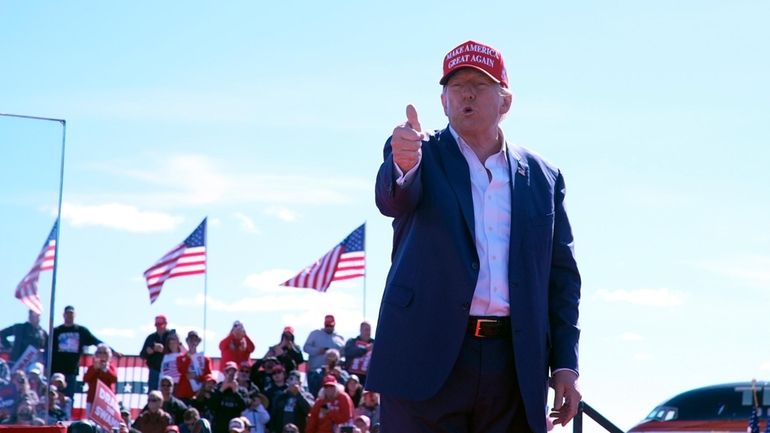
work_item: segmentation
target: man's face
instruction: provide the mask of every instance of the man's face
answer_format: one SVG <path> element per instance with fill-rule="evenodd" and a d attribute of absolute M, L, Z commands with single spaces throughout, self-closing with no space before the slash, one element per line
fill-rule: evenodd
<path fill-rule="evenodd" d="M 274 382 L 279 384 L 283 384 L 285 380 L 285 374 L 284 372 L 279 370 L 280 371 L 274 371 L 271 376 Z"/>
<path fill-rule="evenodd" d="M 29 323 L 30 323 L 35 326 L 38 326 L 40 321 L 40 315 L 32 311 L 29 311 L 28 318 Z"/>
<path fill-rule="evenodd" d="M 239 326 L 233 328 L 232 333 L 234 337 L 234 338 L 239 340 L 243 338 L 246 335 L 245 328 L 241 326 Z"/>
<path fill-rule="evenodd" d="M 73 324 L 74 324 L 75 314 L 74 310 L 70 309 L 66 310 L 63 315 L 65 325 L 69 326 Z"/>
<path fill-rule="evenodd" d="M 162 334 L 166 331 L 167 323 L 165 320 L 160 319 L 156 319 L 155 324 L 156 331 L 158 334 Z"/>
<path fill-rule="evenodd" d="M 173 385 L 170 381 L 165 380 L 160 383 L 160 390 L 164 397 L 165 398 L 166 398 L 170 395 L 173 390 Z"/>
<path fill-rule="evenodd" d="M 338 357 L 336 353 L 331 351 L 325 353 L 325 360 L 328 365 L 336 365 L 338 361 Z"/>
<path fill-rule="evenodd" d="M 301 381 L 300 378 L 294 375 L 292 375 L 288 377 L 287 381 L 287 385 L 289 386 L 293 386 L 295 385 L 299 387 L 301 385 Z"/>
<path fill-rule="evenodd" d="M 472 137 L 487 133 L 496 129 L 502 117 L 510 108 L 512 97 L 501 95 L 500 86 L 486 75 L 474 69 L 464 68 L 454 73 L 448 81 L 441 95 L 442 105 L 452 127 L 463 137 Z"/>
<path fill-rule="evenodd" d="M 233 381 L 235 377 L 237 370 L 238 369 L 232 368 L 227 368 L 225 371 L 225 376 L 228 381 Z"/>
<path fill-rule="evenodd" d="M 335 328 L 336 327 L 332 324 L 326 324 L 323 329 L 327 334 L 331 334 L 334 332 Z"/>
<path fill-rule="evenodd" d="M 334 385 L 324 385 L 323 387 L 326 400 L 327 399 L 334 399 L 337 395 L 338 391 L 336 386 Z"/>
<path fill-rule="evenodd" d="M 368 323 L 363 322 L 360 326 L 360 335 L 365 339 L 369 339 L 371 335 L 371 325 Z"/>
<path fill-rule="evenodd" d="M 156 395 L 152 395 L 148 397 L 148 408 L 152 413 L 156 412 L 161 408 L 162 404 L 162 398 L 160 398 Z"/>

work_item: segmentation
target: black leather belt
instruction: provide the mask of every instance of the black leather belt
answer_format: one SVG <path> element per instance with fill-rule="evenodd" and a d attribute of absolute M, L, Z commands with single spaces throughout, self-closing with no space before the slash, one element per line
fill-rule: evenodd
<path fill-rule="evenodd" d="M 482 338 L 496 338 L 509 337 L 511 334 L 511 328 L 510 317 L 486 316 L 470 316 L 467 329 L 468 333 L 475 337 Z"/>

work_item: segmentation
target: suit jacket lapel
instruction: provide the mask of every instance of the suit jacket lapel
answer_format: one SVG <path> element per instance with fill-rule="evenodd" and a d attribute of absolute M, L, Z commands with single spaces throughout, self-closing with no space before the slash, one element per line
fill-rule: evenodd
<path fill-rule="evenodd" d="M 511 188 L 511 213 L 509 247 L 509 282 L 514 283 L 518 282 L 520 275 L 519 269 L 514 266 L 515 263 L 520 263 L 518 259 L 521 253 L 520 249 L 523 239 L 523 230 L 527 223 L 528 207 L 530 201 L 529 197 L 531 193 L 530 172 L 526 158 L 513 146 L 505 145 L 508 146 L 509 165 L 511 180 L 509 184 Z M 513 283 L 509 286 L 516 287 Z"/>
<path fill-rule="evenodd" d="M 447 128 L 440 132 L 439 139 L 438 154 L 441 160 L 441 164 L 444 170 L 446 179 L 454 191 L 460 206 L 471 239 L 475 239 L 475 227 L 471 186 L 469 168 L 467 162 L 460 151 L 457 143 L 452 135 Z"/>

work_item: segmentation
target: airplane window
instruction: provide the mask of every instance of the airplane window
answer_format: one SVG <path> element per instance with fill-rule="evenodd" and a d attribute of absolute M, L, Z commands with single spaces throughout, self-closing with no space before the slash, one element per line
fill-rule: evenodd
<path fill-rule="evenodd" d="M 666 412 L 664 420 L 666 421 L 670 421 L 675 419 L 677 414 L 676 410 L 670 410 Z"/>

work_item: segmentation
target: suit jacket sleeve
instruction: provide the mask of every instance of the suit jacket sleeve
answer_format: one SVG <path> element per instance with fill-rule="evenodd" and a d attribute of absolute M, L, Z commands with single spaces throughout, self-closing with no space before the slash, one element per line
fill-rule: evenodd
<path fill-rule="evenodd" d="M 552 348 L 550 363 L 552 371 L 561 368 L 566 368 L 578 371 L 578 341 L 580 332 L 578 326 L 578 309 L 581 281 L 574 254 L 574 242 L 571 229 L 564 206 L 565 186 L 563 177 L 559 171 L 556 181 L 554 195 L 555 199 L 554 232 L 551 269 L 549 285 L 549 312 L 550 332 Z"/>
<path fill-rule="evenodd" d="M 395 168 L 392 153 L 391 143 L 392 137 L 387 140 L 384 150 L 384 160 L 378 172 L 376 181 L 375 192 L 375 198 L 376 204 L 380 211 L 383 215 L 396 218 L 410 212 L 415 209 L 420 199 L 422 193 L 421 172 L 421 167 L 418 168 L 411 182 L 401 186 L 397 185 Z"/>

